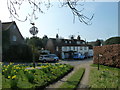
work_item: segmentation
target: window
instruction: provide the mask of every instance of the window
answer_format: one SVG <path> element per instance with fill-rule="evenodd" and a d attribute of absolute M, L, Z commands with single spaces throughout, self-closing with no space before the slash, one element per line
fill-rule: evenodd
<path fill-rule="evenodd" d="M 64 51 L 64 47 L 62 47 L 62 51 Z"/>
<path fill-rule="evenodd" d="M 73 48 L 74 52 L 75 50 L 75 45 Z"/>
<path fill-rule="evenodd" d="M 58 45 L 56 48 L 56 51 L 59 51 Z"/>
<path fill-rule="evenodd" d="M 64 47 L 64 51 L 67 51 L 67 47 Z"/>
<path fill-rule="evenodd" d="M 69 50 L 70 52 L 71 48 L 69 45 Z"/>
<path fill-rule="evenodd" d="M 84 44 L 85 44 L 85 42 L 81 43 Z"/>
<path fill-rule="evenodd" d="M 69 51 L 69 46 L 67 46 L 67 51 Z"/>
<path fill-rule="evenodd" d="M 84 50 L 84 47 L 82 47 L 82 50 Z"/>
<path fill-rule="evenodd" d="M 74 47 L 71 46 L 71 50 L 74 50 Z"/>
<path fill-rule="evenodd" d="M 12 41 L 16 41 L 17 39 L 17 37 L 15 35 L 12 37 Z"/>
<path fill-rule="evenodd" d="M 51 56 L 46 55 L 48 56 L 44 56 L 45 58 L 49 58 Z"/>
<path fill-rule="evenodd" d="M 80 41 L 77 41 L 77 44 L 80 44 Z"/>
<path fill-rule="evenodd" d="M 82 47 L 80 47 L 80 50 L 82 50 Z"/>
<path fill-rule="evenodd" d="M 71 44 L 71 41 L 68 42 Z"/>
<path fill-rule="evenodd" d="M 62 47 L 62 51 L 66 51 L 66 47 Z"/>
<path fill-rule="evenodd" d="M 86 47 L 86 50 L 88 50 L 88 47 Z"/>
<path fill-rule="evenodd" d="M 78 47 L 78 52 L 80 52 L 80 47 Z"/>
<path fill-rule="evenodd" d="M 78 47 L 75 47 L 75 51 L 78 51 Z"/>

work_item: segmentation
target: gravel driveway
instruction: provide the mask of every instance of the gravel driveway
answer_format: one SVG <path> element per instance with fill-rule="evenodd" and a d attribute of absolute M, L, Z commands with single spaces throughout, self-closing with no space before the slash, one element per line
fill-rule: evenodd
<path fill-rule="evenodd" d="M 67 64 L 69 64 L 73 66 L 76 66 L 87 63 L 94 60 L 92 59 L 94 58 L 87 58 L 89 59 L 79 60 L 62 60 L 58 63 Z"/>

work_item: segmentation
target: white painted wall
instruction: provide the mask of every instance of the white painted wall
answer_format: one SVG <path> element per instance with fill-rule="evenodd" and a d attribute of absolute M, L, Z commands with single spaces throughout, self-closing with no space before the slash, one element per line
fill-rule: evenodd
<path fill-rule="evenodd" d="M 93 56 L 93 52 L 94 54 L 93 49 L 89 49 L 89 50 L 88 54 Z"/>
<path fill-rule="evenodd" d="M 79 52 L 82 54 L 86 53 L 87 51 L 88 53 L 89 54 L 93 55 L 93 50 L 91 48 L 90 51 L 88 46 L 62 46 L 62 59 L 64 59 L 65 58 L 64 51 L 70 51 L 71 50 Z"/>

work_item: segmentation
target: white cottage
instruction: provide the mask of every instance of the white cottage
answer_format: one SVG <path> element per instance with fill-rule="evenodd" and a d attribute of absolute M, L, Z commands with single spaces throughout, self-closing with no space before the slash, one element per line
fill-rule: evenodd
<path fill-rule="evenodd" d="M 66 59 L 64 58 L 69 59 L 67 58 L 72 59 L 72 55 L 77 52 L 78 52 L 87 56 L 89 55 L 87 54 L 92 54 L 93 52 L 92 46 L 87 44 L 83 39 L 82 41 L 79 35 L 78 35 L 77 39 L 74 39 L 72 36 L 71 39 L 61 39 L 57 36 L 59 35 L 56 35 L 56 38 L 50 38 L 47 43 L 46 48 L 47 49 L 51 51 L 53 53 L 57 54 L 60 58 L 64 59 Z"/>

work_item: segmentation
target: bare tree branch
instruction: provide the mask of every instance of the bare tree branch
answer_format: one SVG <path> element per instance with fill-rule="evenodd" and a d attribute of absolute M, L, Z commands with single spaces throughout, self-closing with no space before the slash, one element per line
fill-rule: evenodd
<path fill-rule="evenodd" d="M 74 16 L 74 19 L 76 15 L 81 23 L 82 22 L 88 25 L 89 25 L 93 24 L 89 22 L 93 19 L 94 15 L 94 13 L 91 18 L 89 18 L 83 14 L 81 13 L 84 9 L 84 8 L 81 10 L 80 11 L 75 8 L 76 4 L 77 6 L 76 1 L 72 2 L 69 0 L 65 1 L 67 2 L 67 4 L 72 11 L 72 12 Z"/>
<path fill-rule="evenodd" d="M 31 22 L 34 17 L 35 20 L 39 18 L 37 17 L 36 14 L 37 11 L 41 13 L 45 13 L 42 11 L 41 5 L 44 3 L 40 0 L 36 0 L 37 1 L 39 2 L 35 2 L 35 0 L 12 0 L 7 0 L 7 6 L 10 13 L 10 18 L 13 19 L 14 18 L 18 20 L 19 21 L 24 22 L 29 18 Z M 31 15 L 29 12 L 28 15 L 25 16 L 25 19 L 21 20 L 23 19 L 20 19 L 18 11 L 19 8 L 20 10 L 20 8 L 23 3 L 24 2 L 26 2 L 24 1 L 28 2 L 31 7 L 32 11 Z M 48 0 L 48 3 L 43 2 L 45 3 L 44 4 L 48 10 L 49 7 L 50 9 L 50 4 L 51 6 L 50 1 L 51 0 Z M 16 7 L 17 5 L 18 9 Z"/>
<path fill-rule="evenodd" d="M 42 9 L 41 5 L 43 5 L 48 9 L 52 6 L 50 2 L 50 0 L 42 1 L 40 0 L 7 0 L 7 6 L 10 13 L 10 17 L 13 18 L 17 19 L 19 21 L 24 22 L 29 18 L 31 24 L 34 18 L 34 20 L 38 19 L 38 16 L 37 18 L 36 13 L 37 11 L 41 13 L 44 13 Z M 63 7 L 69 7 L 71 9 L 73 16 L 73 24 L 75 21 L 75 17 L 77 17 L 79 21 L 87 25 L 91 25 L 92 24 L 91 21 L 93 19 L 94 15 L 94 13 L 91 17 L 91 18 L 88 17 L 82 13 L 84 10 L 84 8 L 83 8 L 80 10 L 77 9 L 78 4 L 79 5 L 82 6 L 85 4 L 81 4 L 80 5 L 79 0 L 62 0 L 64 1 L 58 0 L 60 3 L 62 8 Z M 19 16 L 18 10 L 17 10 L 16 6 L 17 6 L 19 10 L 24 1 L 28 2 L 31 7 L 32 11 L 31 9 L 32 13 L 27 13 L 29 14 L 25 16 L 25 19 L 21 20 Z M 47 1 L 47 3 L 45 2 Z"/>
<path fill-rule="evenodd" d="M 15 7 L 15 3 L 21 5 L 23 3 L 19 3 L 15 0 L 13 3 L 11 0 L 7 0 L 7 6 L 10 13 L 10 18 L 14 18 L 18 20 L 19 21 L 23 22 L 27 20 L 27 16 L 24 20 L 20 20 L 19 17 L 19 16 Z"/>

